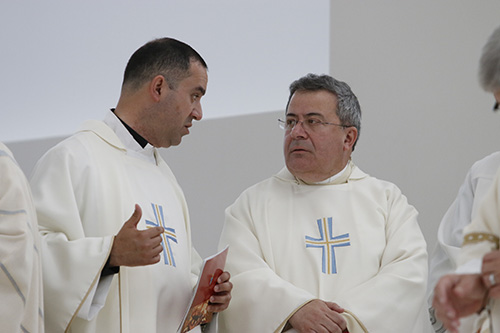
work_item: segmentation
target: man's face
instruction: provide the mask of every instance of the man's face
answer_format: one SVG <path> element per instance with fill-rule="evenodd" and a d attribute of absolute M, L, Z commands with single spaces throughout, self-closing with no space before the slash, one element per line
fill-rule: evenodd
<path fill-rule="evenodd" d="M 207 87 L 208 77 L 206 68 L 199 62 L 191 62 L 190 69 L 190 76 L 180 81 L 176 89 L 171 89 L 166 87 L 157 108 L 155 119 L 152 119 L 151 126 L 156 132 L 155 136 L 157 139 L 153 146 L 162 147 L 167 147 L 180 144 L 182 136 L 189 134 L 189 127 L 191 127 L 193 119 L 198 121 L 202 119 L 201 97 L 205 94 Z"/>
<path fill-rule="evenodd" d="M 299 121 L 294 128 L 285 132 L 284 145 L 284 151 L 286 166 L 291 173 L 300 179 L 307 182 L 317 182 L 328 178 L 343 170 L 349 159 L 353 144 L 357 136 L 357 130 L 353 127 L 344 128 L 339 126 L 321 124 L 314 127 L 314 130 L 303 125 L 305 120 L 312 119 L 328 123 L 340 124 L 340 120 L 336 114 L 337 98 L 334 94 L 324 90 L 317 91 L 296 91 L 290 101 L 286 118 Z"/>

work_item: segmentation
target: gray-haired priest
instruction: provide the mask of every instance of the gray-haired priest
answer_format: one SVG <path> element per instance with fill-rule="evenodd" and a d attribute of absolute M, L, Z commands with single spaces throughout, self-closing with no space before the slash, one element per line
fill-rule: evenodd
<path fill-rule="evenodd" d="M 427 259 L 426 244 L 417 221 L 417 212 L 394 184 L 374 178 L 360 170 L 351 160 L 351 155 L 359 135 L 361 118 L 359 103 L 347 84 L 336 80 L 329 76 L 310 74 L 292 83 L 285 118 L 280 121 L 285 132 L 284 141 L 285 168 L 272 177 L 246 190 L 226 212 L 226 219 L 220 242 L 221 247 L 229 244 L 231 249 L 226 267 L 231 274 L 234 287 L 232 301 L 225 313 L 221 314 L 223 332 L 381 332 L 423 332 L 423 325 L 429 325 L 426 314 L 425 297 L 427 274 Z"/>

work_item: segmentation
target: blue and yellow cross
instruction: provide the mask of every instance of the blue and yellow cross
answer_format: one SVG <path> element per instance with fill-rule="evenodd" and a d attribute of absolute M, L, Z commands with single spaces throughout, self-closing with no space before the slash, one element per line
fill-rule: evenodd
<path fill-rule="evenodd" d="M 149 220 L 145 220 L 147 226 L 148 225 L 157 227 L 158 226 L 163 227 L 164 231 L 161 236 L 162 236 L 162 240 L 161 244 L 163 248 L 163 253 L 164 261 L 166 265 L 170 265 L 176 267 L 175 259 L 172 252 L 171 245 L 170 241 L 177 243 L 177 237 L 175 233 L 175 229 L 173 228 L 166 227 L 165 224 L 162 206 L 152 203 L 151 205 L 153 209 L 156 221 L 156 223 Z"/>
<path fill-rule="evenodd" d="M 350 246 L 349 232 L 348 233 L 333 237 L 332 217 L 319 219 L 317 221 L 318 229 L 320 234 L 320 238 L 314 238 L 309 236 L 305 236 L 306 240 L 306 248 L 322 248 L 322 272 L 328 274 L 336 274 L 337 272 L 335 254 L 335 247 L 341 247 Z"/>

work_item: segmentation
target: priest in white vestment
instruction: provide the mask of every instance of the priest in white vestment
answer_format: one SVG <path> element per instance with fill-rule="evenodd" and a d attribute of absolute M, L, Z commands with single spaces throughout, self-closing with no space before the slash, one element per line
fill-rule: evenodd
<path fill-rule="evenodd" d="M 394 184 L 371 177 L 359 169 L 351 160 L 351 153 L 359 135 L 361 116 L 359 103 L 347 84 L 325 75 L 310 74 L 292 83 L 285 118 L 281 123 L 285 131 L 284 148 L 286 167 L 272 177 L 249 188 L 226 211 L 226 218 L 219 246 L 230 245 L 226 268 L 231 274 L 234 287 L 230 307 L 219 316 L 222 332 L 395 332 L 423 332 L 423 325 L 428 324 L 425 303 L 427 272 L 426 244 L 417 221 L 417 212 Z"/>
<path fill-rule="evenodd" d="M 443 324 L 436 318 L 432 307 L 433 293 L 434 288 L 438 280 L 443 276 L 447 274 L 454 273 L 457 269 L 460 251 L 463 241 L 463 229 L 470 224 L 473 219 L 477 217 L 480 204 L 493 183 L 494 178 L 497 171 L 500 166 L 500 152 L 495 152 L 474 163 L 468 172 L 463 183 L 460 188 L 456 198 L 445 214 L 438 228 L 437 243 L 429 261 L 429 282 L 427 292 L 428 294 L 427 299 L 429 307 L 431 319 L 435 332 L 444 332 Z M 477 319 L 475 315 L 462 319 L 460 324 L 461 332 L 466 333 L 472 331 L 474 323 Z"/>
<path fill-rule="evenodd" d="M 490 333 L 495 332 L 500 332 L 500 283 L 500 253 L 499 249 L 500 225 L 500 168 L 491 187 L 481 204 L 478 216 L 464 230 L 464 241 L 459 258 L 457 273 L 446 275 L 439 280 L 435 288 L 433 305 L 437 316 L 451 333 L 460 332 L 461 327 L 459 319 L 476 313 L 480 314 L 473 326 L 474 332 Z"/>
<path fill-rule="evenodd" d="M 36 214 L 30 189 L 27 179 L 15 160 L 11 152 L 4 144 L 0 142 L 0 301 L 0 332 L 28 332 L 35 333 L 44 331 L 43 296 L 41 263 L 38 230 Z"/>
<path fill-rule="evenodd" d="M 192 246 L 188 209 L 183 193 L 173 174 L 156 148 L 178 145 L 184 135 L 188 134 L 193 121 L 202 119 L 200 99 L 205 93 L 208 81 L 206 64 L 199 54 L 188 45 L 169 37 L 148 42 L 133 54 L 126 67 L 121 95 L 116 108 L 108 112 L 103 121 L 87 121 L 76 134 L 60 143 L 46 153 L 37 164 L 32 180 L 34 196 L 40 222 L 45 282 L 46 329 L 50 332 L 176 332 L 187 309 L 200 266 L 200 258 Z M 231 286 L 228 273 L 223 273 L 216 286 L 216 294 L 211 298 L 210 312 L 222 311 L 229 303 Z M 192 332 L 201 332 L 198 326 Z"/>
<path fill-rule="evenodd" d="M 495 215 L 495 210 L 500 208 L 500 203 L 495 198 L 499 186 L 498 179 L 492 180 L 497 173 L 500 163 L 500 153 L 497 152 L 474 164 L 460 190 L 459 195 L 441 223 L 438 233 L 438 245 L 431 262 L 431 277 L 429 287 L 436 289 L 430 294 L 432 298 L 431 319 L 434 312 L 437 318 L 435 326 L 438 330 L 441 324 L 451 332 L 488 332 L 496 326 L 495 332 L 500 332 L 500 325 L 490 321 L 490 316 L 497 317 L 500 313 L 492 310 L 496 298 L 494 285 L 500 280 L 500 276 L 495 280 L 495 270 L 499 267 L 500 255 L 498 244 L 500 222 Z M 492 34 L 483 48 L 479 68 L 479 77 L 482 88 L 486 91 L 493 93 L 495 100 L 494 110 L 498 110 L 500 99 L 500 26 Z M 464 241 L 459 243 L 463 248 L 457 248 L 457 237 Z M 442 327 L 438 332 L 444 332 Z"/>

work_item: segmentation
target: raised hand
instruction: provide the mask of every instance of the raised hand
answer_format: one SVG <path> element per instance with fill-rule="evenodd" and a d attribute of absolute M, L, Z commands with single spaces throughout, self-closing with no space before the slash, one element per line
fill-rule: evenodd
<path fill-rule="evenodd" d="M 125 222 L 116 236 L 111 250 L 109 262 L 110 266 L 141 266 L 154 264 L 160 261 L 160 254 L 162 251 L 161 241 L 162 241 L 161 235 L 164 231 L 162 227 L 155 227 L 144 230 L 138 230 L 137 226 L 142 216 L 142 210 L 136 203 L 134 212 L 130 218 Z"/>

